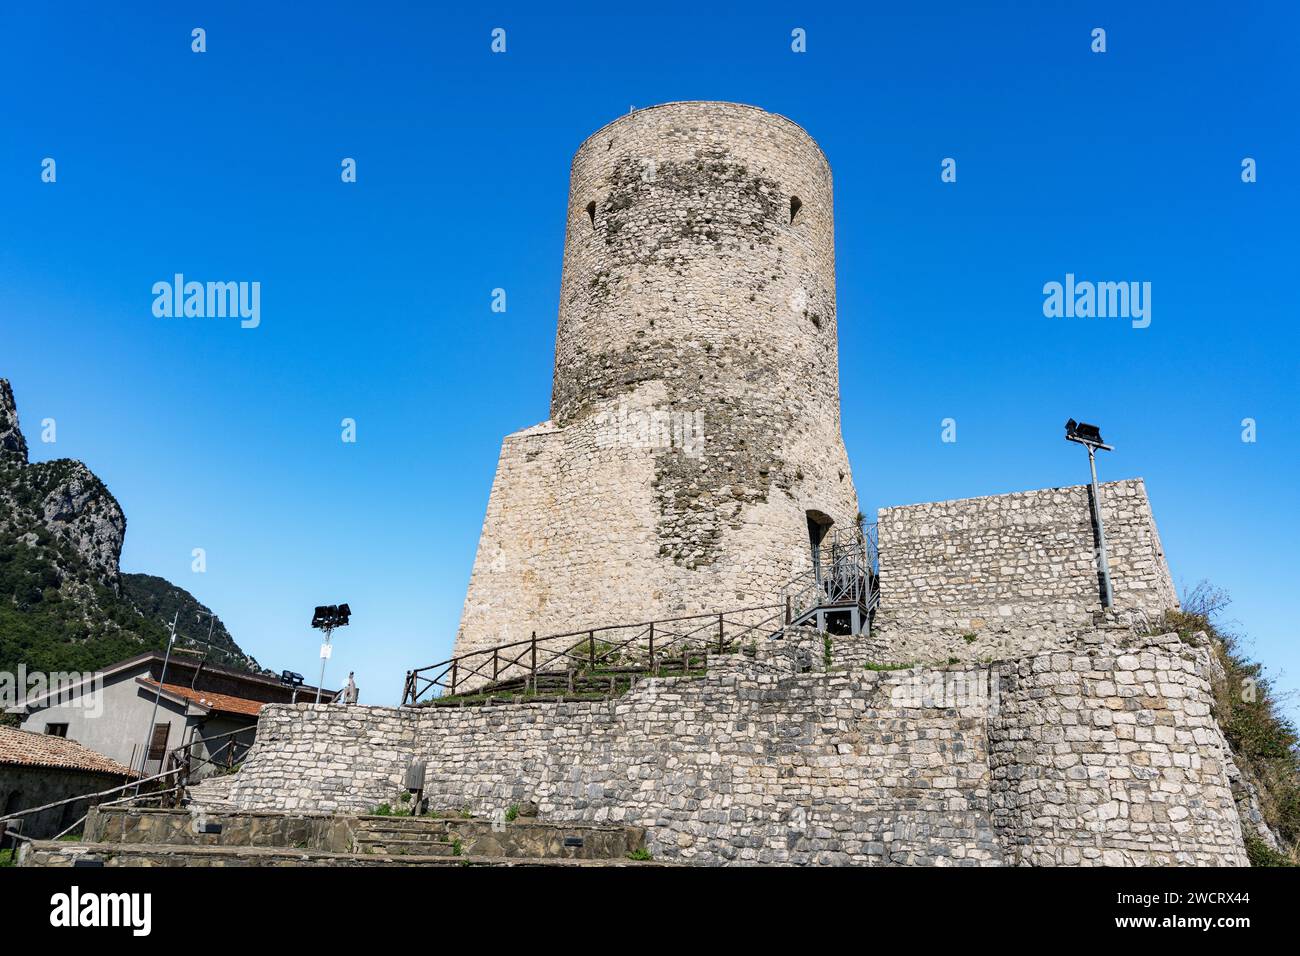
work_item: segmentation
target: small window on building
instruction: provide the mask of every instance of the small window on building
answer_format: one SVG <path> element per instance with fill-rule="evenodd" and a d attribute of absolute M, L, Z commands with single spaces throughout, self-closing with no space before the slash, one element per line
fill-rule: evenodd
<path fill-rule="evenodd" d="M 594 230 L 595 227 L 595 223 L 596 203 L 593 201 L 587 204 L 586 210 Z"/>
<path fill-rule="evenodd" d="M 67 738 L 69 724 L 65 723 L 47 723 L 45 726 L 45 735 Z"/>
<path fill-rule="evenodd" d="M 802 201 L 796 196 L 792 196 L 790 200 L 790 223 L 794 225 L 796 218 L 802 207 Z"/>

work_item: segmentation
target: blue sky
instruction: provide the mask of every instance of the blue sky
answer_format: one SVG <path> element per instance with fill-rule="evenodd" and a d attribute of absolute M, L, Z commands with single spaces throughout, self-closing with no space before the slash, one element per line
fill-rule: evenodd
<path fill-rule="evenodd" d="M 1102 459 L 1102 478 L 1145 476 L 1177 583 L 1210 579 L 1235 597 L 1230 614 L 1287 689 L 1300 685 L 1294 630 L 1297 439 L 1295 283 L 1297 254 L 1297 16 L 1292 5 L 934 3 L 904 14 L 893 4 L 655 4 L 653 15 L 572 4 L 550 16 L 503 4 L 468 13 L 375 2 L 267 9 L 266 3 L 167 4 L 149 12 L 92 4 L 43 5 L 0 13 L 0 375 L 12 378 L 35 458 L 79 457 L 107 482 L 129 517 L 123 569 L 160 574 L 192 590 L 265 665 L 316 674 L 318 639 L 307 625 L 315 603 L 350 601 L 355 623 L 339 633 L 328 684 L 355 670 L 364 703 L 395 703 L 404 671 L 450 653 L 502 436 L 547 418 L 570 157 L 587 134 L 633 107 L 693 98 L 747 102 L 794 118 L 822 144 L 835 173 L 843 427 L 864 509 L 1082 482 L 1086 456 L 1060 437 L 1067 416 L 1098 422 L 1118 450 Z M 151 286 L 179 271 L 194 279 L 260 281 L 262 323 L 154 317 Z M 1043 317 L 1042 285 L 1065 276 L 1152 283 L 1152 323 Z M 40 443 L 38 422 L 56 419 L 58 443 Z M 358 182 L 340 182 L 341 158 L 357 159 Z M 191 53 L 191 28 L 207 29 L 207 53 Z M 507 30 L 507 53 L 489 52 L 492 28 Z M 1107 53 L 1090 52 L 1092 28 L 1107 29 Z M 957 159 L 957 183 L 940 182 L 942 158 Z M 1258 183 L 1241 182 L 1242 158 L 1258 161 Z M 357 443 L 340 441 L 342 418 L 357 420 Z M 807 30 L 807 54 L 790 51 L 793 28 Z M 489 310 L 495 287 L 508 290 L 508 312 Z M 57 160 L 57 183 L 40 182 L 43 158 Z M 939 441 L 946 417 L 957 420 L 957 443 Z M 193 548 L 206 549 L 207 572 L 191 572 Z M 1257 420 L 1258 441 L 1240 440 L 1246 417 Z"/>

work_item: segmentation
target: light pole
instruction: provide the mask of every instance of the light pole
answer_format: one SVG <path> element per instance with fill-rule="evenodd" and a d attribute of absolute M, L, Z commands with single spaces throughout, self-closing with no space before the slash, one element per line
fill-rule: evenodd
<path fill-rule="evenodd" d="M 331 639 L 333 630 L 337 627 L 349 625 L 350 609 L 348 603 L 338 605 L 319 606 L 315 608 L 311 626 L 324 632 L 324 641 L 320 650 L 321 663 L 320 676 L 317 687 L 315 703 L 319 705 L 326 663 L 332 652 Z"/>
<path fill-rule="evenodd" d="M 1102 600 L 1104 608 L 1109 609 L 1113 607 L 1113 592 L 1108 563 L 1095 459 L 1095 451 L 1100 450 L 1110 451 L 1114 448 L 1106 444 L 1102 440 L 1098 426 L 1077 422 L 1071 418 L 1066 423 L 1066 440 L 1084 445 L 1088 453 L 1091 474 L 1092 504 L 1098 539 L 1098 558 L 1103 588 Z"/>
<path fill-rule="evenodd" d="M 166 648 L 162 670 L 160 675 L 150 722 L 148 727 L 139 769 L 141 776 L 145 776 L 145 769 L 152 740 L 156 717 L 158 710 L 162 688 L 165 678 L 171 650 L 176 638 L 176 628 L 179 612 L 179 607 L 174 615 L 170 628 L 169 640 Z"/>

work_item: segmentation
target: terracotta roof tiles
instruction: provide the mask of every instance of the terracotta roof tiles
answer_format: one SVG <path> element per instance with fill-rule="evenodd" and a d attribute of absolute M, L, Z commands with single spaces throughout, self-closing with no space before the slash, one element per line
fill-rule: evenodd
<path fill-rule="evenodd" d="M 257 717 L 265 702 L 202 690 L 194 690 L 188 686 L 166 683 L 162 685 L 164 692 L 190 700 L 216 711 Z M 149 677 L 141 677 L 139 682 L 153 688 L 158 688 L 158 682 Z"/>
<path fill-rule="evenodd" d="M 0 764 L 90 771 L 126 777 L 137 777 L 136 773 L 106 756 L 85 747 L 73 740 L 0 726 Z"/>

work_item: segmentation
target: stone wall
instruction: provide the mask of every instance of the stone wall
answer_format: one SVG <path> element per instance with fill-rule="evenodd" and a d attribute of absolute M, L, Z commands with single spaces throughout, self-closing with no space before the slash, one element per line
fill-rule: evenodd
<path fill-rule="evenodd" d="M 808 513 L 843 528 L 853 526 L 859 508 L 840 431 L 831 175 L 817 143 L 792 121 L 754 108 L 722 103 L 677 103 L 633 112 L 604 127 L 584 143 L 573 160 L 550 419 L 504 440 L 455 647 L 457 654 L 503 642 L 595 626 L 779 602 L 783 584 L 810 565 Z"/>
<path fill-rule="evenodd" d="M 0 816 L 40 807 L 79 796 L 95 794 L 127 782 L 129 778 L 82 770 L 7 764 L 0 766 Z M 19 818 L 1 825 L 32 839 L 50 838 L 76 822 L 88 812 L 88 800 L 77 800 Z"/>
<path fill-rule="evenodd" d="M 295 848 L 345 854 L 382 852 L 388 854 L 419 852 L 431 856 L 437 848 L 427 840 L 405 845 L 393 832 L 423 835 L 430 840 L 456 841 L 465 855 L 560 859 L 622 858 L 643 846 L 644 832 L 638 828 L 607 825 L 542 823 L 523 817 L 506 821 L 504 813 L 493 821 L 460 817 L 460 813 L 442 816 L 355 816 L 314 812 L 297 813 L 208 811 L 196 806 L 186 809 L 111 807 L 90 810 L 83 837 L 85 843 L 172 846 Z M 367 836 L 373 842 L 375 828 L 388 829 L 386 841 L 379 849 L 364 846 Z"/>
<path fill-rule="evenodd" d="M 83 838 L 85 842 L 189 846 L 230 846 L 297 847 L 343 853 L 353 851 L 355 818 L 319 813 L 287 814 L 266 812 L 236 814 L 183 809 L 109 807 L 92 809 L 87 817 Z"/>
<path fill-rule="evenodd" d="M 1228 776 L 1229 750 L 1211 710 L 1210 657 L 1205 646 L 1191 646 L 1171 634 L 1136 640 L 1126 647 L 1107 646 L 1041 655 L 997 665 L 1001 684 L 1000 705 L 989 727 L 993 812 L 998 831 L 1014 838 L 1006 841 L 1008 862 L 1036 865 L 1245 865 L 1242 830 Z"/>
<path fill-rule="evenodd" d="M 891 659 L 903 661 L 990 660 L 1051 649 L 1073 634 L 1090 629 L 1101 614 L 1101 591 L 1090 506 L 1090 489 L 1087 485 L 880 509 L 879 527 L 881 602 L 874 629 L 888 646 Z M 1114 623 L 1138 615 L 1154 620 L 1178 603 L 1142 479 L 1103 483 L 1100 491 L 1115 603 Z"/>
<path fill-rule="evenodd" d="M 647 845 L 656 859 L 711 863 L 998 865 L 1012 863 L 1242 864 L 1240 828 L 1222 759 L 1225 745 L 1209 712 L 1206 649 L 1183 644 L 1174 635 L 1119 644 L 1100 634 L 1086 648 L 973 667 L 871 671 L 843 639 L 833 646 L 831 662 L 818 658 L 816 643 L 711 658 L 707 677 L 644 680 L 623 697 L 601 702 L 533 703 L 417 710 L 271 705 L 264 709 L 256 748 L 235 780 L 230 796 L 241 809 L 365 811 L 394 798 L 410 759 L 427 758 L 430 804 L 489 816 L 516 802 L 535 801 L 544 820 L 623 823 L 647 828 Z"/>

